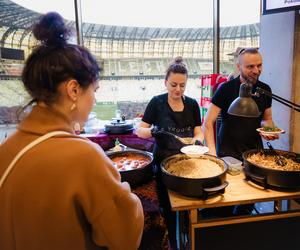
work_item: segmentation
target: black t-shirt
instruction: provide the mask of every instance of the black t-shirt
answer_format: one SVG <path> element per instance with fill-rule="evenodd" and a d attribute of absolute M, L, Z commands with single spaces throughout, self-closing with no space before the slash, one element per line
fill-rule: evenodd
<path fill-rule="evenodd" d="M 174 112 L 168 103 L 168 94 L 164 94 L 157 96 L 153 97 L 147 106 L 142 120 L 147 123 L 156 126 L 161 130 L 163 130 L 172 133 L 181 137 L 194 137 L 194 128 L 197 126 L 201 126 L 201 119 L 199 106 L 197 102 L 193 99 L 184 95 L 183 99 L 184 107 L 183 111 L 179 112 Z M 154 157 L 156 158 L 156 162 L 159 163 L 163 159 L 171 155 L 178 153 L 178 149 L 167 148 L 163 148 L 159 144 L 161 143 L 156 139 L 154 150 Z"/>
<path fill-rule="evenodd" d="M 233 100 L 239 96 L 239 90 L 241 82 L 238 77 L 226 83 L 225 83 L 217 90 L 212 99 L 212 103 L 220 108 L 221 108 L 221 125 L 217 136 L 218 136 L 216 149 L 219 157 L 228 156 L 234 157 L 238 159 L 242 159 L 242 152 L 252 149 L 258 149 L 263 148 L 261 136 L 259 134 L 256 129 L 260 127 L 264 112 L 266 109 L 271 107 L 272 99 L 264 95 L 260 95 L 260 97 L 253 97 L 257 105 L 260 112 L 260 116 L 256 118 L 242 117 L 234 116 L 227 113 L 229 107 Z M 252 93 L 255 93 L 257 87 L 259 87 L 270 92 L 271 92 L 271 88 L 266 84 L 259 81 L 252 87 Z"/>

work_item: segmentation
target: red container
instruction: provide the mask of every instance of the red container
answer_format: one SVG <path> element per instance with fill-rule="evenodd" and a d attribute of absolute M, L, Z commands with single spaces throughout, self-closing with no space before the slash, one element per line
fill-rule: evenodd
<path fill-rule="evenodd" d="M 221 74 L 211 74 L 209 75 L 205 75 L 201 76 L 201 86 L 214 86 L 216 83 L 217 81 L 217 77 Z"/>
<path fill-rule="evenodd" d="M 223 82 L 227 81 L 227 77 L 220 74 L 212 74 L 208 75 L 205 75 L 201 76 L 201 86 L 212 86 L 217 85 Z"/>
<path fill-rule="evenodd" d="M 227 77 L 220 74 L 212 74 L 208 75 L 205 75 L 201 76 L 201 96 L 200 103 L 201 113 L 202 123 L 204 118 L 211 101 L 213 95 L 217 89 L 221 84 L 222 83 L 227 81 Z"/>
<path fill-rule="evenodd" d="M 211 102 L 211 98 L 207 97 L 201 97 L 200 102 L 200 106 L 207 109 L 209 105 Z"/>
<path fill-rule="evenodd" d="M 220 74 L 212 74 L 208 75 L 205 75 L 201 76 L 201 93 L 200 106 L 203 107 L 208 108 L 209 103 L 210 104 L 212 96 L 220 85 L 222 83 L 227 81 L 227 77 L 224 76 Z"/>

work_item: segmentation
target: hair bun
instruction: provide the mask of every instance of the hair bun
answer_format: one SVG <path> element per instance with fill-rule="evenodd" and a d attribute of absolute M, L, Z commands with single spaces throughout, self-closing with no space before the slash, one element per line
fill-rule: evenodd
<path fill-rule="evenodd" d="M 50 12 L 42 16 L 38 23 L 35 25 L 33 29 L 33 33 L 36 39 L 47 45 L 61 45 L 65 44 L 69 37 L 71 33 L 71 30 L 67 27 L 65 26 L 63 18 L 58 13 L 54 12 Z"/>
<path fill-rule="evenodd" d="M 182 63 L 183 62 L 183 58 L 180 56 L 179 56 L 175 58 L 174 61 L 176 63 Z"/>

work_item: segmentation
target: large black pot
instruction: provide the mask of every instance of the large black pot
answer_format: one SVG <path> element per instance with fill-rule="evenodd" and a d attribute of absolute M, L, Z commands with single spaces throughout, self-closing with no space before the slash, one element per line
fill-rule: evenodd
<path fill-rule="evenodd" d="M 111 123 L 105 124 L 105 126 L 104 131 L 109 134 L 124 134 L 133 133 L 131 132 L 135 129 L 134 128 L 132 120 L 119 119 L 115 119 L 110 122 Z"/>
<path fill-rule="evenodd" d="M 147 182 L 152 179 L 153 174 L 152 170 L 153 156 L 151 153 L 145 151 L 137 150 L 124 150 L 126 151 L 110 152 L 106 153 L 109 158 L 111 159 L 117 156 L 120 156 L 125 157 L 131 154 L 136 154 L 144 156 L 150 160 L 149 164 L 141 168 L 131 170 L 121 171 L 120 170 L 121 179 L 122 181 L 126 181 L 127 182 L 132 186 L 138 186 L 143 184 Z"/>
<path fill-rule="evenodd" d="M 207 155 L 191 157 L 183 154 L 178 154 L 167 158 L 161 162 L 162 176 L 162 180 L 167 188 L 185 196 L 194 197 L 205 199 L 210 195 L 220 193 L 220 194 L 224 193 L 228 183 L 226 180 L 226 172 L 228 168 L 226 164 L 223 160 L 211 155 Z M 170 163 L 174 162 L 174 160 L 179 161 L 185 160 L 190 158 L 199 159 L 208 159 L 213 161 L 219 164 L 222 168 L 222 173 L 218 175 L 212 177 L 206 178 L 187 178 L 173 175 L 168 172 L 167 169 Z"/>
<path fill-rule="evenodd" d="M 273 151 L 268 149 L 260 150 L 250 150 L 243 153 L 244 172 L 247 180 L 251 180 L 265 188 L 273 188 L 298 189 L 300 188 L 300 171 L 292 171 L 280 170 L 269 168 L 264 167 L 257 164 L 253 164 L 246 159 L 253 154 L 260 153 L 268 155 L 274 155 Z M 295 153 L 281 150 L 276 150 L 277 153 L 287 158 L 290 158 L 300 163 L 300 154 Z"/>

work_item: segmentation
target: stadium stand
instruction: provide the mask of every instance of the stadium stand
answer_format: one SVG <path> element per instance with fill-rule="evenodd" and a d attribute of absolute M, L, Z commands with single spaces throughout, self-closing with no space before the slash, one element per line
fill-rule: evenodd
<path fill-rule="evenodd" d="M 17 105 L 23 105 L 27 103 L 30 99 L 29 96 L 25 90 L 22 83 L 18 80 L 6 80 L 0 79 L 0 106 L 5 106 L 9 107 Z"/>
<path fill-rule="evenodd" d="M 0 74 L 6 76 L 20 76 L 22 72 L 23 68 L 23 61 L 8 60 L 4 60 L 2 59 L 0 63 Z"/>
<path fill-rule="evenodd" d="M 96 94 L 96 98 L 98 102 L 130 101 L 138 101 L 142 102 L 149 101 L 153 96 L 161 94 L 166 92 L 163 78 L 159 79 L 144 79 L 138 80 L 134 79 L 122 80 L 102 80 L 100 83 L 100 87 Z M 185 94 L 198 100 L 200 99 L 201 89 L 200 91 L 201 85 L 200 79 L 193 79 L 191 77 L 188 81 Z"/>
<path fill-rule="evenodd" d="M 82 27 L 83 31 L 84 44 L 90 49 L 99 60 L 115 59 L 108 68 L 110 73 L 116 73 L 115 70 L 119 70 L 121 75 L 128 70 L 131 70 L 139 75 L 145 71 L 152 75 L 156 71 L 160 72 L 164 68 L 155 62 L 147 61 L 146 68 L 142 68 L 138 65 L 145 65 L 144 63 L 132 63 L 126 62 L 127 58 L 136 58 L 137 60 L 162 58 L 165 64 L 169 62 L 168 58 L 173 58 L 180 55 L 186 58 L 201 60 L 208 62 L 212 59 L 212 50 L 213 28 L 160 28 L 116 26 L 96 24 L 92 23 L 83 23 Z M 25 8 L 9 0 L 0 0 L 0 46 L 10 48 L 25 49 L 25 57 L 36 44 L 31 32 L 32 24 L 39 20 L 40 14 L 31 10 Z M 229 61 L 230 57 L 227 55 L 234 51 L 238 47 L 258 47 L 259 35 L 259 23 L 227 27 L 221 27 L 220 36 L 221 61 Z M 73 21 L 65 20 L 70 27 L 76 27 Z M 192 67 L 197 71 L 197 63 L 192 62 Z M 116 66 L 120 59 L 124 59 L 121 65 Z"/>
<path fill-rule="evenodd" d="M 104 71 L 102 76 L 108 78 L 112 78 L 115 76 L 121 77 L 126 76 L 136 77 L 141 76 L 164 76 L 165 70 L 173 59 L 174 58 L 163 59 L 159 58 L 155 58 L 147 59 L 148 58 L 141 59 L 129 58 L 125 59 L 122 58 L 118 59 L 105 59 L 103 66 Z M 208 74 L 212 72 L 212 62 L 210 61 L 201 59 L 185 58 L 185 61 L 189 70 L 189 75 L 199 76 L 201 74 Z M 232 66 L 228 61 L 229 67 Z M 226 62 L 223 63 L 226 64 Z"/>
<path fill-rule="evenodd" d="M 95 56 L 103 69 L 100 89 L 96 95 L 97 102 L 108 103 L 121 103 L 130 101 L 134 103 L 146 103 L 154 96 L 165 92 L 164 78 L 165 70 L 171 61 L 177 56 L 183 56 L 189 70 L 189 78 L 185 94 L 200 100 L 201 86 L 200 77 L 204 74 L 211 74 L 213 69 L 212 56 L 213 28 L 161 28 L 114 26 L 90 23 L 82 23 L 84 44 Z M 0 0 L 0 47 L 8 50 L 15 49 L 26 58 L 37 43 L 31 32 L 32 25 L 40 18 L 41 14 L 21 6 L 9 0 Z M 233 71 L 233 63 L 231 53 L 238 47 L 259 47 L 259 23 L 228 27 L 221 27 L 220 36 L 220 65 L 221 73 L 228 74 Z M 30 99 L 19 82 L 24 60 L 14 60 L 0 57 L 0 106 L 9 107 L 22 105 Z M 75 28 L 75 22 L 66 19 L 68 26 Z"/>
<path fill-rule="evenodd" d="M 0 75 L 6 75 L 7 73 L 4 66 L 3 67 L 1 60 L 0 63 Z"/>

